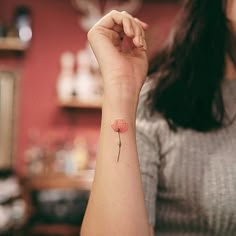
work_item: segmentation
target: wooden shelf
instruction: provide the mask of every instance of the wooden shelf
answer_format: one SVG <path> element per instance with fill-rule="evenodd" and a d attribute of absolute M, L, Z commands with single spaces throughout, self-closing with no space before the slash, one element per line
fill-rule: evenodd
<path fill-rule="evenodd" d="M 65 236 L 72 235 L 80 235 L 80 227 L 76 226 L 65 225 L 61 224 L 55 224 L 51 225 L 41 224 L 39 225 L 33 226 L 31 230 L 31 234 L 36 235 L 56 235 L 60 236 L 65 235 Z"/>
<path fill-rule="evenodd" d="M 91 103 L 93 102 L 84 102 L 76 100 L 73 100 L 68 102 L 64 102 L 59 100 L 59 106 L 66 108 L 75 108 L 92 109 L 101 109 L 102 105 L 102 102 L 101 101 L 95 102 Z"/>
<path fill-rule="evenodd" d="M 27 43 L 24 43 L 18 38 L 11 37 L 13 38 L 8 37 L 10 38 L 0 38 L 0 51 L 25 51 L 27 49 L 28 45 Z"/>
<path fill-rule="evenodd" d="M 44 176 L 31 177 L 27 178 L 27 185 L 30 189 L 34 190 L 51 189 L 71 189 L 71 188 L 80 190 L 89 191 L 91 188 L 93 180 L 94 171 L 92 170 L 87 170 L 89 171 L 85 171 L 80 175 L 76 176 L 56 175 L 47 176 L 43 175 Z"/>

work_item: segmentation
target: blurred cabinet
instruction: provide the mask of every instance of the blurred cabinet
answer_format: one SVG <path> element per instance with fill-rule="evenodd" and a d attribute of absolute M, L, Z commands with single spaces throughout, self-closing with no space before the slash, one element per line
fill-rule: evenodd
<path fill-rule="evenodd" d="M 63 175 L 45 176 L 40 176 L 28 178 L 24 181 L 31 196 L 32 216 L 30 222 L 29 231 L 30 235 L 46 235 L 79 236 L 80 228 L 85 211 L 93 179 L 93 172 L 84 171 L 80 176 L 67 176 Z"/>
<path fill-rule="evenodd" d="M 17 103 L 18 97 L 18 92 L 19 76 L 17 72 L 13 69 L 1 67 L 0 70 L 0 169 L 11 169 L 13 166 L 15 158 L 15 142 L 17 126 L 17 120 L 16 120 L 18 108 L 18 101 Z"/>
<path fill-rule="evenodd" d="M 17 65 L 12 66 L 10 62 L 10 65 L 8 65 L 8 59 L 4 64 L 0 65 L 0 158 L 0 169 L 12 169 L 15 159 L 15 145 L 17 129 L 18 101 L 18 95 L 20 76 L 20 72 Z M 5 62 L 4 61 L 6 55 L 9 60 L 9 57 L 12 61 L 16 59 L 18 55 L 22 55 L 28 47 L 28 43 L 23 42 L 19 38 L 15 37 L 0 37 L 0 53 L 1 61 Z"/>

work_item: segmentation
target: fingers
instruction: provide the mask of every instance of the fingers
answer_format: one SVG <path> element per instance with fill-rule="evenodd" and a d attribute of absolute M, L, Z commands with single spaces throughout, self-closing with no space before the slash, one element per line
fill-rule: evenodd
<path fill-rule="evenodd" d="M 139 18 L 134 18 L 134 20 L 138 22 L 142 27 L 144 30 L 148 29 L 149 25 L 146 23 L 138 19 Z"/>
<path fill-rule="evenodd" d="M 122 14 L 129 18 L 130 22 L 130 26 L 128 27 L 132 28 L 133 34 L 133 42 L 136 46 L 144 49 L 145 51 L 147 47 L 146 44 L 145 37 L 145 33 L 143 28 L 141 24 L 137 18 L 136 17 L 136 21 L 131 15 L 124 11 L 123 10 Z"/>
<path fill-rule="evenodd" d="M 140 20 L 131 16 L 131 15 L 124 11 L 123 12 L 119 12 L 115 10 L 113 10 L 108 14 L 101 19 L 96 25 L 100 25 L 102 27 L 116 31 L 118 33 L 122 33 L 123 31 L 125 35 L 133 39 L 133 42 L 135 46 L 139 48 L 143 48 L 145 51 L 147 48 L 145 38 L 145 34 L 144 30 L 147 29 L 148 25 L 144 22 L 140 21 Z"/>
<path fill-rule="evenodd" d="M 131 18 L 127 17 L 126 16 L 123 20 L 123 29 L 125 34 L 129 37 L 134 37 L 136 33 L 135 28 L 133 25 L 132 20 Z"/>

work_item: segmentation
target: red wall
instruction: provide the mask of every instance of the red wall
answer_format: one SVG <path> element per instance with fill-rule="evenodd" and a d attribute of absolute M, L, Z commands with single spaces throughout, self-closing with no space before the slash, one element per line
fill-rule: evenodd
<path fill-rule="evenodd" d="M 7 64 L 19 69 L 21 74 L 20 86 L 18 126 L 17 149 L 17 158 L 16 165 L 18 170 L 22 170 L 23 164 L 24 151 L 27 147 L 28 143 L 28 135 L 31 129 L 38 129 L 44 136 L 48 135 L 54 136 L 73 135 L 77 134 L 86 136 L 90 142 L 96 142 L 99 134 L 100 119 L 101 111 L 77 110 L 66 110 L 59 107 L 57 103 L 56 90 L 55 88 L 59 71 L 59 60 L 61 53 L 68 50 L 74 53 L 81 49 L 83 49 L 86 43 L 86 34 L 80 27 L 78 23 L 79 15 L 73 8 L 69 0 L 42 0 L 38 1 L 26 0 L 1 0 L 0 17 L 9 22 L 10 22 L 14 9 L 17 5 L 22 4 L 27 5 L 32 10 L 33 26 L 33 39 L 29 48 L 23 56 L 16 58 L 12 55 L 8 55 L 0 58 L 0 65 Z M 149 55 L 153 53 L 166 36 L 169 30 L 173 17 L 177 13 L 178 6 L 172 3 L 146 3 L 139 14 L 140 18 L 147 22 L 150 26 L 147 35 L 150 50 Z"/>

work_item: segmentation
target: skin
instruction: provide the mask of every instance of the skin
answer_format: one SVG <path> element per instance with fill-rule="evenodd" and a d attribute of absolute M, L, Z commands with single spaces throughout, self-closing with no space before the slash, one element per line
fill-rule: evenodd
<path fill-rule="evenodd" d="M 226 11 L 227 17 L 230 21 L 233 29 L 236 35 L 236 1 L 234 0 L 228 0 L 227 2 L 227 6 Z M 225 77 L 231 80 L 236 80 L 236 71 L 235 67 L 230 59 L 226 55 L 226 64 Z"/>
<path fill-rule="evenodd" d="M 146 52 L 145 30 L 148 26 L 139 20 L 134 18 L 125 12 L 112 11 L 101 19 L 88 33 L 88 39 L 100 66 L 101 71 L 104 83 L 104 98 L 102 110 L 102 120 L 94 182 L 92 188 L 85 216 L 82 225 L 81 232 L 81 236 L 154 236 L 152 227 L 149 225 L 142 188 L 137 152 L 135 122 L 139 94 L 147 73 L 148 62 Z M 117 132 L 111 127 L 117 119 L 121 119 L 128 123 L 128 128 L 126 132 L 120 133 L 122 141 L 122 148 L 119 153 L 121 161 L 117 162 L 117 145 L 119 141 Z M 236 30 L 236 0 L 228 0 L 227 11 L 228 17 L 231 21 Z M 236 73 L 235 68 L 227 56 L 226 59 L 226 77 L 230 79 L 236 79 Z"/>
<path fill-rule="evenodd" d="M 104 83 L 104 95 L 102 111 L 102 119 L 96 168 L 94 181 L 81 230 L 81 236 L 151 236 L 150 231 L 143 193 L 137 152 L 135 122 L 139 94 L 147 73 L 148 64 L 146 52 L 145 30 L 148 25 L 134 18 L 125 12 L 112 11 L 98 22 L 88 33 L 88 39 L 100 66 L 101 71 Z M 119 138 L 116 131 L 111 127 L 117 119 L 123 119 L 128 125 L 126 132 L 120 132 L 122 143 L 119 163 L 117 160 Z"/>
<path fill-rule="evenodd" d="M 227 6 L 226 11 L 227 17 L 233 24 L 234 25 L 236 26 L 236 2 L 235 0 L 227 0 Z"/>

